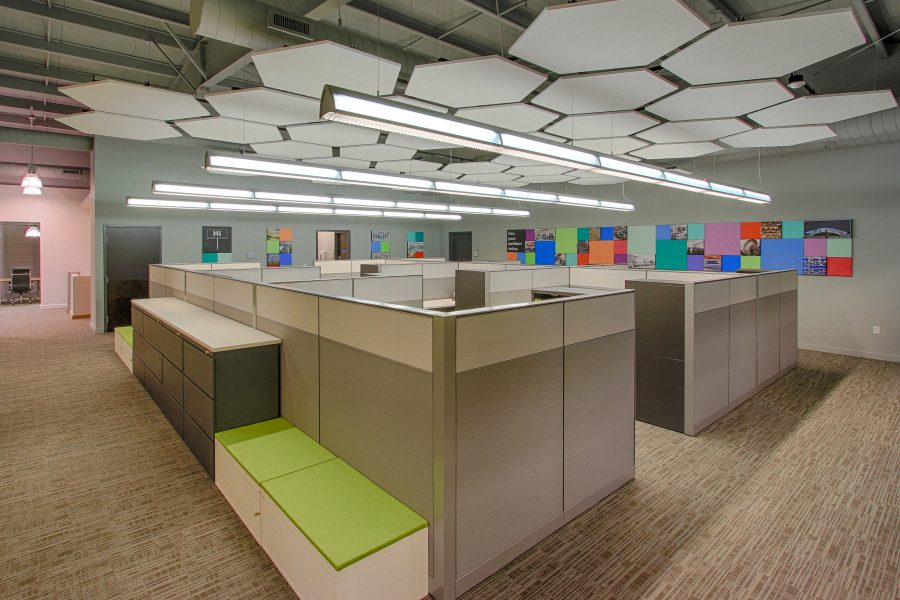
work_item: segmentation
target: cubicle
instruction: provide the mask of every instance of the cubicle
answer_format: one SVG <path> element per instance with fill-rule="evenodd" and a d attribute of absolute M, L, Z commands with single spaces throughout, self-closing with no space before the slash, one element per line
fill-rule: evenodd
<path fill-rule="evenodd" d="M 245 323 L 280 339 L 280 414 L 429 521 L 429 589 L 436 598 L 452 600 L 634 477 L 634 291 L 582 289 L 576 296 L 445 313 L 350 296 L 377 285 L 394 295 L 411 280 L 416 280 L 420 294 L 428 280 L 441 281 L 448 267 L 425 280 L 425 274 L 335 278 L 312 281 L 270 283 L 243 281 L 213 273 L 191 272 L 165 266 L 152 266 L 151 276 L 168 284 L 156 289 Z M 568 269 L 541 270 L 540 278 L 556 272 L 551 283 L 568 284 Z M 533 286 L 535 275 L 526 270 Z"/>

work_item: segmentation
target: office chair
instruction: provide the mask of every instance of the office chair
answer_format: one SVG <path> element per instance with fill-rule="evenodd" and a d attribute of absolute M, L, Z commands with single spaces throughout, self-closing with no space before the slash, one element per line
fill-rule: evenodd
<path fill-rule="evenodd" d="M 9 302 L 10 304 L 26 302 L 25 295 L 34 291 L 35 287 L 31 280 L 30 269 L 26 268 L 11 268 L 11 280 L 7 290 L 12 294 L 18 294 L 18 298 L 12 298 Z M 27 302 L 34 302 L 34 298 L 30 298 Z"/>

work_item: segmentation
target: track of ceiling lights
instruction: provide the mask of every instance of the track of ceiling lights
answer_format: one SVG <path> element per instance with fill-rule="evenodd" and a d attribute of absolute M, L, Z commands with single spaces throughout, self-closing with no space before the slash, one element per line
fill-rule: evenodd
<path fill-rule="evenodd" d="M 318 182 L 352 184 L 413 191 L 427 191 L 449 195 L 458 195 L 575 206 L 608 210 L 632 212 L 636 209 L 633 204 L 541 192 L 461 183 L 364 171 L 342 170 L 308 164 L 300 164 L 296 162 L 261 159 L 245 155 L 214 152 L 207 152 L 205 170 L 214 173 L 267 176 L 300 179 Z"/>
<path fill-rule="evenodd" d="M 499 128 L 489 128 L 479 123 L 348 90 L 326 85 L 321 98 L 320 113 L 321 119 L 463 146 L 581 170 L 593 171 L 600 174 L 759 204 L 772 203 L 772 198 L 767 194 L 752 190 L 683 175 L 671 171 L 643 165 L 557 143 L 550 142 Z"/>

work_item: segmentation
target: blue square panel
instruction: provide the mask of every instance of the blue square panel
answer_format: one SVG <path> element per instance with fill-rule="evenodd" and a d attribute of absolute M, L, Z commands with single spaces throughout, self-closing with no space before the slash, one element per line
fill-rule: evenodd
<path fill-rule="evenodd" d="M 610 226 L 608 227 L 601 227 L 600 235 L 600 239 L 604 241 L 610 241 L 614 240 L 614 228 Z"/>
<path fill-rule="evenodd" d="M 671 226 L 667 224 L 665 225 L 656 225 L 656 240 L 671 240 Z"/>
<path fill-rule="evenodd" d="M 283 268 L 283 266 L 292 266 L 292 253 L 280 253 L 280 264 Z"/>
<path fill-rule="evenodd" d="M 551 265 L 555 265 L 556 255 L 556 245 L 554 240 L 539 240 L 535 242 L 535 264 Z"/>
<path fill-rule="evenodd" d="M 803 239 L 762 239 L 760 252 L 761 256 L 761 269 L 766 270 L 793 269 L 798 271 L 798 274 L 802 269 L 802 264 L 804 253 Z"/>
<path fill-rule="evenodd" d="M 381 250 L 381 242 L 379 241 L 372 241 L 371 244 L 370 252 L 379 253 Z"/>
<path fill-rule="evenodd" d="M 738 255 L 722 255 L 722 272 L 735 272 L 741 268 L 741 257 Z"/>
<path fill-rule="evenodd" d="M 520 253 L 517 253 L 517 261 L 521 264 L 525 264 L 526 262 L 526 253 L 522 252 L 518 252 Z"/>

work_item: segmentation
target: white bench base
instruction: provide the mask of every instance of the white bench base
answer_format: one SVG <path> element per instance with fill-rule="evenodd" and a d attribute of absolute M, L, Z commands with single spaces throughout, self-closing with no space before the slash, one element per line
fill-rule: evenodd
<path fill-rule="evenodd" d="M 428 595 L 428 529 L 421 530 L 339 571 L 330 564 L 266 493 L 243 469 L 224 447 L 216 440 L 215 445 L 215 481 L 218 488 L 293 589 L 304 600 L 420 600 Z"/>
<path fill-rule="evenodd" d="M 131 372 L 133 373 L 133 365 L 132 360 L 133 352 L 133 348 L 127 344 L 123 338 L 119 334 L 114 334 L 114 343 L 115 351 Z"/>

